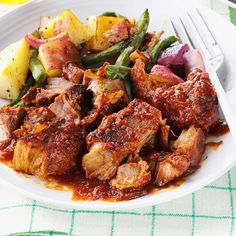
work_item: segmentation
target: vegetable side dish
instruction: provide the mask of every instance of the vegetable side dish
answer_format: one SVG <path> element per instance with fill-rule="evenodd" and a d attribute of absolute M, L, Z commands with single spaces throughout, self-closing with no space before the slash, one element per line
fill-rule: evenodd
<path fill-rule="evenodd" d="M 112 12 L 107 12 L 99 16 L 88 17 L 88 26 L 81 22 L 69 9 L 55 18 L 40 16 L 40 26 L 35 32 L 27 34 L 25 38 L 5 48 L 0 54 L 0 97 L 12 100 L 9 104 L 0 108 L 0 145 L 1 159 L 11 161 L 14 170 L 37 176 L 42 179 L 54 179 L 60 184 L 70 186 L 74 191 L 74 199 L 94 200 L 98 199 L 113 200 L 126 200 L 139 197 L 179 179 L 197 169 L 204 153 L 206 136 L 220 125 L 217 96 L 205 68 L 200 51 L 191 49 L 187 43 L 178 43 L 178 38 L 172 35 L 164 37 L 164 32 L 154 33 L 148 32 L 149 14 L 147 9 L 137 21 Z"/>

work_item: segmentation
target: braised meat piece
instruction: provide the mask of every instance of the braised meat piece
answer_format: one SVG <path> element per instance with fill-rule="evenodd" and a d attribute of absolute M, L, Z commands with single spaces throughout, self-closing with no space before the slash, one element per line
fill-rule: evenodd
<path fill-rule="evenodd" d="M 16 141 L 17 140 L 13 139 L 10 138 L 5 140 L 0 141 L 0 159 L 9 160 L 13 158 L 14 149 Z"/>
<path fill-rule="evenodd" d="M 46 88 L 47 89 L 35 87 L 31 87 L 26 94 L 22 97 L 22 101 L 27 105 L 36 105 L 37 107 L 46 106 L 47 106 L 52 103 L 55 97 L 62 93 L 67 89 L 76 84 L 73 83 L 63 78 L 57 77 L 51 77 L 53 78 L 48 78 Z"/>
<path fill-rule="evenodd" d="M 67 89 L 76 84 L 74 84 L 74 83 L 63 78 L 59 77 L 51 77 L 47 79 L 47 82 L 46 89 L 54 92 L 58 94 L 58 95 L 63 92 Z"/>
<path fill-rule="evenodd" d="M 118 167 L 118 169 L 116 177 L 111 180 L 110 183 L 112 187 L 122 190 L 125 189 L 131 189 L 138 188 L 144 186 L 150 182 L 151 178 L 151 172 L 149 171 L 149 167 L 146 161 L 141 160 L 137 163 L 126 163 Z"/>
<path fill-rule="evenodd" d="M 166 149 L 167 147 L 168 149 L 169 142 L 169 138 L 170 126 L 168 125 L 163 125 L 165 126 L 161 126 L 160 129 L 160 143 L 162 147 Z"/>
<path fill-rule="evenodd" d="M 172 144 L 171 149 L 179 153 L 187 153 L 191 155 L 190 162 L 190 167 L 192 168 L 196 168 L 201 160 L 203 154 L 205 150 L 205 137 L 203 132 L 200 128 L 196 128 L 192 126 L 188 129 L 183 130 L 177 140 Z"/>
<path fill-rule="evenodd" d="M 118 111 L 128 105 L 129 99 L 125 87 L 124 82 L 119 80 L 111 80 L 104 78 L 100 77 L 89 70 L 85 71 L 84 81 L 83 82 L 88 91 L 89 91 L 94 95 L 93 102 L 93 109 L 82 121 L 82 125 L 88 126 L 94 123 L 98 123 L 101 121 L 102 117 L 113 113 Z"/>
<path fill-rule="evenodd" d="M 114 44 L 115 44 L 121 41 L 129 38 L 133 36 L 133 35 L 136 31 L 136 30 L 135 26 L 131 24 L 131 22 L 127 19 L 123 19 L 119 21 L 112 26 L 111 30 L 106 31 L 104 34 L 104 36 L 108 39 L 109 43 Z"/>
<path fill-rule="evenodd" d="M 161 152 L 153 153 L 149 158 L 149 165 L 153 175 L 154 175 L 157 186 L 162 186 L 186 173 L 190 168 L 196 168 L 201 160 L 202 155 L 205 149 L 205 141 L 204 134 L 200 128 L 196 128 L 192 126 L 187 130 L 183 130 L 178 138 L 171 147 L 173 152 Z"/>
<path fill-rule="evenodd" d="M 187 154 L 181 153 L 180 154 L 176 153 L 169 153 L 164 156 L 164 159 L 159 162 L 158 162 L 156 170 L 156 176 L 155 181 L 157 186 L 163 186 L 167 184 L 167 183 L 176 179 L 186 173 L 189 168 L 190 164 L 189 157 Z"/>
<path fill-rule="evenodd" d="M 40 131 L 45 128 L 49 126 L 51 123 L 55 121 L 56 117 L 54 113 L 49 109 L 46 107 L 39 107 L 41 108 L 35 107 L 30 107 L 32 108 L 27 108 L 26 113 L 26 115 L 23 121 L 22 126 L 18 129 L 14 131 L 14 136 L 15 138 L 19 138 L 27 135 L 33 133 Z"/>
<path fill-rule="evenodd" d="M 13 161 L 13 167 L 15 170 L 24 172 L 28 174 L 32 174 L 43 178 L 49 175 L 59 175 L 64 173 L 69 170 L 76 165 L 76 161 L 78 157 L 81 153 L 82 148 L 85 138 L 85 132 L 81 127 L 77 126 L 72 122 L 65 123 L 65 120 L 61 120 L 61 121 L 53 124 L 47 128 L 41 131 L 34 134 L 29 135 L 22 138 L 18 139 L 15 147 Z"/>
<path fill-rule="evenodd" d="M 201 128 L 204 132 L 208 132 L 209 128 L 216 124 L 219 119 L 218 102 L 216 93 L 209 79 L 209 74 L 196 68 L 188 75 L 186 82 L 171 86 L 172 87 L 160 86 L 156 85 L 149 80 L 144 70 L 144 66 L 143 61 L 137 60 L 132 70 L 132 75 L 135 92 L 138 97 L 154 106 L 162 111 L 164 117 L 168 117 L 168 123 L 173 124 L 173 127 L 180 130 L 189 127 L 193 125 Z"/>
<path fill-rule="evenodd" d="M 65 64 L 64 64 L 62 68 L 62 76 L 66 79 L 76 84 L 81 84 L 83 81 L 84 71 L 77 66 L 76 64 L 69 62 Z"/>
<path fill-rule="evenodd" d="M 30 87 L 26 94 L 20 99 L 27 105 L 36 104 L 36 96 L 39 88 L 38 88 L 35 86 L 31 87 Z"/>
<path fill-rule="evenodd" d="M 17 107 L 3 106 L 4 107 L 0 107 L 0 141 L 8 139 L 13 137 L 13 132 L 17 129 L 19 128 L 23 121 L 25 114 L 26 116 L 26 111 L 25 109 L 21 107 Z"/>
<path fill-rule="evenodd" d="M 86 91 L 83 85 L 74 85 L 68 89 L 63 93 L 55 98 L 55 101 L 49 107 L 50 110 L 59 118 L 65 118 L 74 120 L 75 124 L 80 124 L 82 112 L 82 108 L 81 107 L 84 102 L 85 94 Z"/>
<path fill-rule="evenodd" d="M 87 148 L 89 149 L 89 153 L 84 156 L 82 162 L 83 169 L 84 169 L 88 178 L 97 178 L 101 180 L 108 180 L 115 176 L 117 169 L 120 164 L 129 154 L 138 153 L 144 144 L 148 142 L 155 134 L 159 128 L 164 122 L 162 119 L 161 112 L 157 109 L 142 101 L 135 99 L 125 108 L 117 113 L 104 117 L 98 129 L 90 133 L 87 137 Z"/>

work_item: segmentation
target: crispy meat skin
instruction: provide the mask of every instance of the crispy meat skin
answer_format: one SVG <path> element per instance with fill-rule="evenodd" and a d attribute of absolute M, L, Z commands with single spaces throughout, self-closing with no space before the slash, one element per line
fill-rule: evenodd
<path fill-rule="evenodd" d="M 84 84 L 88 91 L 92 92 L 94 97 L 93 100 L 93 109 L 82 121 L 82 125 L 88 126 L 94 123 L 99 123 L 104 116 L 111 114 L 118 111 L 128 105 L 129 99 L 125 87 L 124 82 L 119 80 L 111 80 L 104 78 L 100 77 L 89 70 L 88 69 L 85 73 L 83 84 Z"/>
<path fill-rule="evenodd" d="M 84 102 L 85 98 L 85 93 L 86 91 L 83 85 L 74 85 L 66 90 L 65 92 L 55 98 L 55 101 L 49 107 L 50 110 L 55 114 L 56 114 L 57 118 L 65 118 L 74 120 L 75 124 L 80 124 L 82 113 L 81 115 L 82 111 L 81 107 Z"/>
<path fill-rule="evenodd" d="M 36 107 L 26 108 L 26 115 L 24 118 L 22 126 L 18 129 L 14 131 L 14 136 L 15 138 L 19 138 L 38 131 L 38 129 L 46 128 L 50 123 L 54 121 L 56 117 L 54 113 L 49 109 L 46 107 L 39 107 L 41 108 Z"/>
<path fill-rule="evenodd" d="M 65 64 L 64 64 L 62 68 L 62 76 L 66 79 L 72 82 L 77 84 L 81 84 L 83 80 L 84 71 L 77 66 L 76 64 L 69 62 Z"/>
<path fill-rule="evenodd" d="M 135 99 L 125 108 L 117 113 L 104 117 L 98 129 L 92 132 L 88 135 L 86 140 L 89 153 L 84 156 L 82 162 L 83 169 L 84 169 L 88 178 L 97 178 L 101 180 L 109 180 L 115 175 L 118 167 L 123 159 L 129 155 L 136 152 L 138 153 L 144 144 L 149 141 L 158 130 L 160 125 L 164 123 L 162 119 L 161 112 L 157 109 L 142 101 Z"/>
<path fill-rule="evenodd" d="M 118 169 L 116 177 L 111 180 L 110 183 L 112 187 L 122 190 L 124 189 L 137 188 L 141 187 L 149 183 L 151 179 L 151 172 L 149 171 L 149 167 L 146 161 L 140 160 L 139 162 L 135 163 L 126 163 L 118 167 Z"/>
<path fill-rule="evenodd" d="M 181 134 L 177 140 L 173 143 L 172 148 L 173 152 L 161 152 L 153 153 L 149 158 L 149 165 L 153 175 L 154 175 L 155 181 L 158 186 L 162 186 L 175 179 L 181 176 L 187 172 L 189 168 L 196 168 L 201 160 L 201 158 L 205 148 L 205 139 L 204 134 L 200 128 L 195 128 L 192 126 L 187 130 L 183 130 Z"/>
<path fill-rule="evenodd" d="M 0 107 L 0 141 L 8 139 L 13 137 L 13 132 L 17 129 L 19 128 L 23 121 L 25 114 L 26 116 L 26 111 L 25 109 L 21 107 L 17 107 L 3 106 L 4 107 Z"/>
<path fill-rule="evenodd" d="M 144 65 L 141 60 L 137 60 L 132 70 L 132 75 L 135 92 L 138 97 L 146 101 L 161 110 L 164 117 L 167 117 L 170 124 L 173 124 L 174 128 L 180 129 L 187 128 L 193 125 L 201 128 L 204 132 L 208 132 L 209 128 L 213 126 L 219 119 L 218 106 L 218 102 L 215 90 L 210 82 L 208 74 L 198 69 L 194 69 L 188 76 L 187 81 L 183 83 L 169 87 L 158 87 L 154 85 L 148 80 L 144 70 Z"/>
<path fill-rule="evenodd" d="M 72 122 L 65 123 L 65 120 L 60 120 L 62 121 L 53 124 L 47 128 L 41 131 L 34 134 L 29 135 L 22 138 L 18 139 L 14 152 L 13 163 L 13 168 L 18 171 L 21 171 L 26 173 L 35 175 L 43 178 L 49 175 L 59 175 L 64 173 L 70 169 L 76 164 L 76 160 L 81 151 L 83 143 L 85 139 L 85 132 L 81 127 L 77 126 Z"/>

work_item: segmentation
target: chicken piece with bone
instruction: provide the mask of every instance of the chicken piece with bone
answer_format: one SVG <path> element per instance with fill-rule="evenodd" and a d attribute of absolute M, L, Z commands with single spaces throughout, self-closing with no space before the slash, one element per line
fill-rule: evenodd
<path fill-rule="evenodd" d="M 173 152 L 157 152 L 152 154 L 149 158 L 149 165 L 153 175 L 155 179 L 156 186 L 164 186 L 169 182 L 174 180 L 183 175 L 191 168 L 196 168 L 200 162 L 205 149 L 205 139 L 204 134 L 200 128 L 196 128 L 192 125 L 189 129 L 183 130 L 177 140 L 172 144 L 171 148 Z"/>
<path fill-rule="evenodd" d="M 66 123 L 64 119 L 60 121 L 53 124 L 39 132 L 18 139 L 15 147 L 13 161 L 13 168 L 18 171 L 21 171 L 28 174 L 32 174 L 42 178 L 44 178 L 50 175 L 58 175 L 63 174 L 70 169 L 76 165 L 77 158 L 81 153 L 83 145 L 85 138 L 85 132 L 80 126 L 76 126 L 73 122 L 67 122 Z"/>
<path fill-rule="evenodd" d="M 133 80 L 134 89 L 137 97 L 142 99 L 162 111 L 164 117 L 167 118 L 167 122 L 177 129 L 182 129 L 187 128 L 193 125 L 200 128 L 205 132 L 208 132 L 210 128 L 216 124 L 219 119 L 218 102 L 216 93 L 209 79 L 209 74 L 195 67 L 188 76 L 186 82 L 181 83 L 174 85 L 167 85 L 167 83 L 157 83 L 147 74 L 146 74 L 144 69 L 145 65 L 141 60 L 137 60 L 131 72 Z"/>
<path fill-rule="evenodd" d="M 117 113 L 104 117 L 99 127 L 88 135 L 86 140 L 89 153 L 84 156 L 82 160 L 82 166 L 85 171 L 88 178 L 97 178 L 101 180 L 109 180 L 116 175 L 117 170 L 122 161 L 131 154 L 138 153 L 143 146 L 155 135 L 161 125 L 164 125 L 165 121 L 162 118 L 161 112 L 157 109 L 146 103 L 137 99 L 135 99 L 125 108 Z"/>

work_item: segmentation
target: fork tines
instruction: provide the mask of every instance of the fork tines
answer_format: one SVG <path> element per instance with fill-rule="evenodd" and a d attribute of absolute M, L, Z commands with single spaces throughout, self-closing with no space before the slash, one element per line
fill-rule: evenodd
<path fill-rule="evenodd" d="M 195 9 L 194 11 L 188 12 L 182 16 L 178 17 L 176 20 L 172 20 L 171 23 L 172 28 L 177 37 L 179 37 L 181 42 L 185 42 L 189 44 L 192 48 L 196 48 L 200 50 L 206 60 L 215 65 L 214 67 L 218 67 L 222 64 L 223 60 L 223 54 L 215 38 L 201 12 L 199 9 Z"/>

